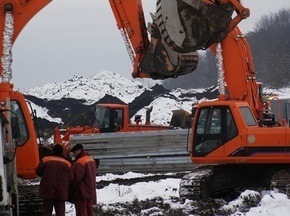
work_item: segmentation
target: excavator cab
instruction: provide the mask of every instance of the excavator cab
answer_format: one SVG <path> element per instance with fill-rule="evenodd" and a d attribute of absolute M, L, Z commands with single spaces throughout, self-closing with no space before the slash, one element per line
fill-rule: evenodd
<path fill-rule="evenodd" d="M 22 110 L 21 106 L 18 101 L 14 100 L 10 102 L 11 106 L 11 113 L 12 113 L 10 121 L 11 123 L 12 135 L 13 139 L 17 140 L 17 146 L 23 146 L 26 142 L 28 140 L 28 136 L 29 136 L 28 130 Z"/>
<path fill-rule="evenodd" d="M 124 110 L 120 107 L 115 107 L 109 104 L 99 104 L 96 106 L 95 117 L 95 121 L 93 126 L 97 128 L 99 128 L 101 133 L 112 132 L 116 132 L 121 130 L 124 126 Z"/>
<path fill-rule="evenodd" d="M 238 135 L 238 132 L 236 124 L 231 111 L 229 107 L 225 106 L 210 106 L 198 109 L 197 117 L 194 131 L 193 150 L 195 157 L 203 157 L 209 154 L 229 141 Z"/>

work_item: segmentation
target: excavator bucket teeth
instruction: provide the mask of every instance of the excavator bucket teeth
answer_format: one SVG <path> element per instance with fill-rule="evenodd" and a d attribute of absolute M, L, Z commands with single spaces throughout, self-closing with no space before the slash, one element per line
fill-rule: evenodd
<path fill-rule="evenodd" d="M 171 120 L 170 125 L 176 127 L 185 128 L 189 127 L 188 122 L 190 114 L 187 111 L 183 110 L 172 110 L 173 114 Z"/>

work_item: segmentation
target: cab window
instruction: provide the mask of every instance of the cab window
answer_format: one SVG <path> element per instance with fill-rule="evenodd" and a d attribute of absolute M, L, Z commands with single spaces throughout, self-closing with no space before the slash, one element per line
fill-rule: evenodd
<path fill-rule="evenodd" d="M 204 156 L 210 153 L 223 145 L 238 135 L 238 130 L 233 116 L 229 107 L 225 106 L 220 106 L 216 107 L 208 107 L 202 108 L 198 110 L 197 121 L 195 127 L 193 151 L 196 156 Z"/>
<path fill-rule="evenodd" d="M 120 129 L 123 128 L 123 109 L 115 109 L 114 112 L 114 126 L 116 127 L 120 127 Z"/>
<path fill-rule="evenodd" d="M 28 133 L 28 129 L 26 123 L 25 118 L 22 111 L 21 107 L 17 101 L 11 101 L 11 112 L 12 110 L 11 118 L 11 122 L 12 134 L 13 138 L 17 139 L 18 141 L 18 146 L 21 146 L 25 144 L 29 137 Z"/>
<path fill-rule="evenodd" d="M 240 110 L 244 119 L 244 120 L 248 127 L 249 126 L 256 126 L 257 124 L 253 115 L 249 108 L 250 107 L 240 107 Z"/>
<path fill-rule="evenodd" d="M 93 125 L 96 127 L 101 128 L 109 128 L 110 116 L 110 109 L 106 107 L 98 106 L 96 107 L 95 116 L 95 121 Z"/>

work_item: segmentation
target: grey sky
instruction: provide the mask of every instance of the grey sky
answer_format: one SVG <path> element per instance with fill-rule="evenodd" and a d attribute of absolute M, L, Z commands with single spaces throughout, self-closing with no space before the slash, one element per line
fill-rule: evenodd
<path fill-rule="evenodd" d="M 116 26 L 114 18 L 110 8 L 108 0 L 53 0 L 50 4 L 36 15 L 28 24 L 19 36 L 13 47 L 13 62 L 12 66 L 13 74 L 12 82 L 14 83 L 16 89 L 22 91 L 51 82 L 61 82 L 75 75 L 81 75 L 88 77 L 93 75 L 99 71 L 107 70 L 119 73 L 129 78 L 131 77 L 132 67 L 120 34 Z M 272 12 L 276 12 L 282 8 L 290 8 L 290 0 L 242 0 L 244 6 L 249 7 L 251 11 L 251 15 L 248 19 L 243 21 L 240 26 L 244 33 L 252 29 L 254 24 L 261 16 Z M 144 12 L 146 16 L 146 22 L 152 22 L 148 12 L 155 12 L 155 0 L 143 0 Z"/>

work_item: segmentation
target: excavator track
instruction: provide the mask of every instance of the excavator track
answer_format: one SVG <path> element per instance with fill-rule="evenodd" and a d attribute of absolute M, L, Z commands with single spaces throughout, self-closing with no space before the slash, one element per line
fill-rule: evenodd
<path fill-rule="evenodd" d="M 206 183 L 212 173 L 212 171 L 211 167 L 204 168 L 204 167 L 200 169 L 196 169 L 194 172 L 186 174 L 181 180 L 180 185 L 179 194 L 180 192 L 180 198 L 183 200 L 187 199 L 198 200 L 202 199 L 206 196 L 205 191 L 206 190 L 202 190 L 204 183 Z"/>
<path fill-rule="evenodd" d="M 22 216 L 35 216 L 42 215 L 42 199 L 39 198 L 39 194 L 38 193 L 39 189 L 39 185 L 37 184 L 30 184 L 25 181 L 18 181 L 19 201 L 19 215 Z"/>
<path fill-rule="evenodd" d="M 183 177 L 180 183 L 180 198 L 183 200 L 187 199 L 196 200 L 205 200 L 211 197 L 216 198 L 214 197 L 222 196 L 225 194 L 230 194 L 236 191 L 239 186 L 236 182 L 237 182 L 237 175 L 234 167 L 228 166 L 219 165 L 217 166 L 203 166 L 196 169 L 191 173 L 188 174 Z"/>
<path fill-rule="evenodd" d="M 222 165 L 202 166 L 195 169 L 191 173 L 184 175 L 180 183 L 180 196 L 181 200 L 189 199 L 194 200 L 204 200 L 210 198 L 215 198 L 219 197 L 229 199 L 245 189 L 253 189 L 259 191 L 266 189 L 276 189 L 280 192 L 286 194 L 289 198 L 290 192 L 290 169 L 285 169 L 286 165 L 254 164 L 230 164 L 228 165 Z"/>

